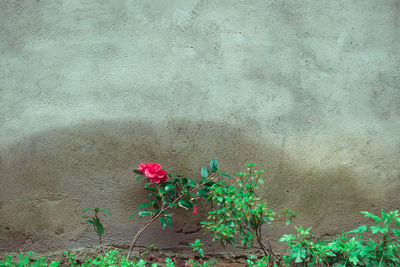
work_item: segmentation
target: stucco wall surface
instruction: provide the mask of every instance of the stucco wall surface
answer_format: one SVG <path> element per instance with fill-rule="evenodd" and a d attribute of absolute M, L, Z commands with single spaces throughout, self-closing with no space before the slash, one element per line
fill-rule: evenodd
<path fill-rule="evenodd" d="M 347 230 L 364 221 L 358 211 L 400 208 L 400 90 L 400 1 L 314 0 L 181 1 L 31 0 L 17 1 L 1 0 L 0 8 L 0 251 L 21 249 L 48 250 L 84 247 L 97 244 L 96 236 L 82 218 L 81 209 L 96 206 L 107 208 L 113 215 L 105 218 L 105 244 L 128 244 L 139 226 L 139 221 L 129 221 L 128 217 L 146 197 L 142 184 L 131 171 L 141 162 L 159 162 L 170 172 L 183 173 L 199 180 L 199 169 L 215 156 L 227 173 L 240 170 L 244 163 L 253 162 L 266 173 L 262 196 L 275 211 L 286 206 L 300 214 L 297 223 L 312 226 L 317 236 L 328 237 L 342 229 Z M 176 213 L 174 226 L 163 231 L 156 225 L 141 238 L 140 245 L 155 243 L 160 247 L 181 248 L 198 237 L 203 238 L 198 223 L 205 218 L 207 206 L 200 204 L 200 214 Z M 291 227 L 276 226 L 273 231 L 266 229 L 265 234 L 275 242 L 282 233 L 291 231 Z"/>

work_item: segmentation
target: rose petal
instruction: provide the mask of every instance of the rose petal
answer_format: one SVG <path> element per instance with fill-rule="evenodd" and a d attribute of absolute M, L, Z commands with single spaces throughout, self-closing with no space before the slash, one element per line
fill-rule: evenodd
<path fill-rule="evenodd" d="M 197 215 L 197 208 L 196 204 L 194 204 L 193 209 L 193 214 L 196 215 Z"/>
<path fill-rule="evenodd" d="M 164 177 L 166 175 L 166 171 L 164 170 L 161 170 L 157 171 L 157 177 L 160 178 Z"/>
<path fill-rule="evenodd" d="M 151 168 L 147 168 L 147 170 L 146 168 L 144 172 L 145 176 L 147 176 L 149 178 L 153 178 L 157 176 L 156 172 L 154 172 Z"/>
<path fill-rule="evenodd" d="M 166 175 L 164 176 L 160 178 L 159 178 L 161 182 L 165 182 L 166 181 L 168 177 Z"/>
<path fill-rule="evenodd" d="M 140 166 L 136 169 L 139 171 L 144 171 L 148 166 L 148 164 L 144 163 L 140 163 Z"/>
<path fill-rule="evenodd" d="M 156 163 L 150 163 L 149 167 L 156 172 L 161 169 L 161 165 Z"/>

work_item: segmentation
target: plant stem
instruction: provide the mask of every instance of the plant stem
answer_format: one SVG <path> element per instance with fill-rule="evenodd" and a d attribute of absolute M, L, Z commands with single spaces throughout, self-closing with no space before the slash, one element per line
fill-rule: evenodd
<path fill-rule="evenodd" d="M 131 243 L 127 257 L 127 260 L 129 260 L 135 244 L 139 238 L 146 228 L 154 222 L 164 210 L 163 209 L 155 215 L 147 222 L 142 226 L 136 234 L 132 242 Z"/>
<path fill-rule="evenodd" d="M 278 257 L 274 254 L 270 244 L 267 240 L 268 244 L 268 248 L 267 246 L 262 240 L 262 236 L 261 229 L 260 225 L 256 230 L 256 235 L 257 241 L 262 249 L 265 255 L 270 257 L 274 260 L 278 260 Z"/>
<path fill-rule="evenodd" d="M 106 255 L 105 250 L 103 244 L 101 235 L 99 235 L 99 240 L 100 246 L 102 250 L 103 255 L 105 256 Z"/>
<path fill-rule="evenodd" d="M 160 211 L 156 214 L 148 221 L 142 226 L 136 234 L 130 245 L 127 257 L 127 260 L 129 260 L 133 250 L 133 248 L 135 244 L 140 237 L 142 233 L 146 230 L 146 228 L 152 224 L 162 213 L 172 207 L 170 206 L 173 204 L 174 204 L 180 200 L 183 196 L 184 195 L 179 195 L 174 201 L 170 203 L 165 207 L 164 208 L 164 204 L 162 201 L 162 206 Z M 203 183 L 202 183 L 189 190 L 186 194 L 186 195 L 198 189 Z M 210 178 L 213 177 L 215 176 L 211 176 Z"/>
<path fill-rule="evenodd" d="M 383 261 L 386 248 L 388 240 L 388 235 L 387 233 L 383 236 L 382 251 L 381 259 L 379 265 L 379 266 L 383 266 L 381 265 Z"/>
<path fill-rule="evenodd" d="M 93 225 L 95 232 L 98 234 L 99 238 L 99 243 L 103 254 L 105 257 L 105 251 L 102 240 L 102 236 L 97 230 L 96 226 L 94 225 Z M 99 211 L 96 207 L 95 212 L 95 217 L 99 222 L 98 213 Z"/>

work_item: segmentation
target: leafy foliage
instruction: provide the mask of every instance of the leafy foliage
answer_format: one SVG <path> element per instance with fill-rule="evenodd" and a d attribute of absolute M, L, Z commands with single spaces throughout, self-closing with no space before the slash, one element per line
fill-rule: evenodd
<path fill-rule="evenodd" d="M 194 253 L 195 252 L 197 251 L 200 257 L 203 258 L 204 256 L 204 244 L 200 242 L 200 239 L 196 239 L 193 243 L 189 243 L 190 247 L 191 245 Z"/>
<path fill-rule="evenodd" d="M 0 266 L 5 267 L 23 267 L 27 266 L 36 267 L 41 267 L 46 266 L 51 267 L 55 267 L 59 266 L 60 262 L 58 261 L 52 261 L 49 263 L 47 263 L 46 257 L 35 257 L 33 252 L 31 250 L 27 255 L 23 254 L 19 254 L 17 260 L 14 260 L 12 256 L 10 255 L 6 257 L 2 260 L 1 258 L 0 261 Z"/>
<path fill-rule="evenodd" d="M 196 261 L 193 259 L 189 259 L 185 261 L 186 265 L 185 266 L 187 266 L 187 265 L 193 267 L 206 267 L 213 266 L 211 265 L 215 262 L 213 260 L 209 261 Z"/>
<path fill-rule="evenodd" d="M 369 226 L 363 225 L 349 232 L 343 232 L 335 238 L 332 242 L 328 243 L 324 241 L 312 242 L 312 237 L 311 228 L 304 229 L 302 227 L 296 228 L 297 235 L 284 235 L 279 241 L 286 242 L 288 255 L 284 258 L 286 262 L 305 263 L 310 266 L 315 265 L 322 264 L 338 266 L 400 266 L 400 230 L 398 227 L 400 224 L 399 212 L 396 210 L 387 213 L 381 210 L 381 217 L 366 211 L 361 212 L 365 217 L 369 218 L 373 221 L 373 225 Z M 363 234 L 368 233 L 371 237 L 362 236 L 356 234 Z"/>
<path fill-rule="evenodd" d="M 296 263 L 306 262 L 310 266 L 317 264 L 318 265 L 327 264 L 328 258 L 335 255 L 330 249 L 327 243 L 323 241 L 317 241 L 315 244 L 312 240 L 311 227 L 304 230 L 302 226 L 298 227 L 294 227 L 297 233 L 296 235 L 291 234 L 283 236 L 280 240 L 282 242 L 286 242 L 288 247 L 287 251 L 289 252 L 287 256 L 283 256 L 286 263 L 289 263 L 293 261 Z"/>
<path fill-rule="evenodd" d="M 191 179 L 180 175 L 176 175 L 171 173 L 166 173 L 169 179 L 165 182 L 162 182 L 158 184 L 153 182 L 146 183 L 144 187 L 149 193 L 149 200 L 141 204 L 137 208 L 139 211 L 131 215 L 131 218 L 137 215 L 140 217 L 147 217 L 158 216 L 160 217 L 159 221 L 163 229 L 172 224 L 171 214 L 166 210 L 180 207 L 187 210 L 193 211 L 195 204 L 195 199 L 200 195 L 206 196 L 205 195 L 209 190 L 203 185 L 212 183 L 213 176 L 216 176 L 219 169 L 219 164 L 217 160 L 213 159 L 210 162 L 213 171 L 210 172 L 207 168 L 202 167 L 201 172 L 202 180 L 198 183 Z M 137 174 L 141 172 L 136 170 Z M 138 178 L 143 178 L 146 176 L 142 176 Z"/>
<path fill-rule="evenodd" d="M 175 264 L 172 259 L 168 258 L 167 257 L 165 261 L 166 267 L 175 267 Z"/>
<path fill-rule="evenodd" d="M 259 260 L 258 261 L 254 255 L 251 255 L 247 257 L 246 262 L 246 266 L 249 267 L 264 267 L 268 266 L 269 258 L 268 256 L 265 256 L 261 259 Z"/>
<path fill-rule="evenodd" d="M 99 213 L 102 212 L 106 214 L 111 215 L 106 209 L 96 207 L 94 208 L 88 208 L 83 210 L 82 212 L 85 213 L 89 211 L 93 212 L 93 217 L 87 221 L 91 224 L 93 225 L 94 232 L 95 231 L 99 238 L 99 240 L 100 246 L 103 252 L 103 255 L 105 255 L 105 251 L 103 246 L 102 237 L 104 233 L 104 228 L 99 217 Z"/>
<path fill-rule="evenodd" d="M 116 266 L 125 267 L 145 267 L 146 263 L 143 259 L 139 259 L 135 262 L 127 260 L 119 254 L 119 250 L 112 250 L 108 252 L 104 255 L 91 259 L 86 259 L 82 264 L 78 265 L 75 259 L 75 254 L 70 252 L 66 252 L 65 254 L 71 266 L 76 266 L 91 267 L 95 266 L 104 267 L 118 267 Z"/>
<path fill-rule="evenodd" d="M 228 242 L 234 246 L 239 245 L 245 247 L 252 247 L 256 239 L 265 255 L 276 258 L 270 246 L 267 246 L 262 239 L 261 227 L 274 221 L 279 218 L 275 212 L 271 211 L 267 206 L 255 193 L 263 183 L 261 175 L 264 171 L 259 171 L 253 170 L 254 164 L 246 164 L 247 173 L 237 172 L 237 177 L 234 184 L 228 184 L 219 180 L 209 187 L 208 197 L 212 202 L 216 204 L 216 208 L 210 212 L 208 217 L 209 221 L 200 223 L 211 233 L 214 241 L 219 240 L 224 247 Z M 285 213 L 289 223 L 295 215 L 292 211 L 286 210 Z"/>
<path fill-rule="evenodd" d="M 209 187 L 214 184 L 214 180 L 219 177 L 219 162 L 215 159 L 210 160 L 210 167 L 211 171 L 204 167 L 201 170 L 201 181 L 197 182 L 187 177 L 170 173 L 166 173 L 167 179 L 158 180 L 155 182 L 148 177 L 151 182 L 145 183 L 144 187 L 148 192 L 149 200 L 141 204 L 137 208 L 139 211 L 131 215 L 130 219 L 137 215 L 142 218 L 146 217 L 150 218 L 144 223 L 135 236 L 130 246 L 127 258 L 129 259 L 134 246 L 139 237 L 146 229 L 151 224 L 158 219 L 163 229 L 172 225 L 172 215 L 170 212 L 171 209 L 182 208 L 193 212 L 193 214 L 197 214 L 197 208 L 194 201 L 201 196 L 208 197 Z M 141 175 L 138 179 L 146 178 L 146 171 L 135 170 L 134 172 Z M 148 167 L 149 165 L 142 163 L 138 169 L 142 169 Z M 160 167 L 162 165 L 154 164 Z"/>

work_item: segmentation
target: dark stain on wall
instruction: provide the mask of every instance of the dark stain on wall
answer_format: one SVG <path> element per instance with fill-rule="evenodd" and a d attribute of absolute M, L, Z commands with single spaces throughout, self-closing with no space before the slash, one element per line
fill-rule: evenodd
<path fill-rule="evenodd" d="M 359 211 L 373 208 L 374 204 L 383 202 L 378 187 L 372 184 L 367 187 L 359 185 L 359 175 L 346 165 L 326 168 L 299 164 L 289 153 L 266 139 L 257 141 L 247 135 L 252 130 L 226 124 L 207 121 L 191 121 L 176 119 L 160 124 L 143 121 L 94 121 L 50 130 L 38 133 L 0 150 L 0 156 L 3 160 L 0 169 L 1 178 L 0 235 L 2 242 L 1 250 L 11 250 L 22 247 L 40 250 L 52 250 L 97 244 L 96 237 L 86 225 L 81 213 L 82 208 L 100 206 L 109 209 L 113 215 L 105 220 L 106 230 L 105 239 L 108 244 L 128 244 L 139 226 L 138 221 L 129 221 L 128 217 L 148 197 L 141 182 L 137 182 L 132 171 L 141 162 L 159 162 L 170 172 L 187 175 L 198 180 L 201 166 L 207 166 L 210 158 L 217 158 L 225 172 L 232 173 L 243 168 L 245 163 L 254 162 L 261 169 L 265 170 L 265 185 L 260 195 L 275 211 L 287 207 L 299 214 L 298 223 L 313 225 L 317 234 L 328 235 L 340 229 L 352 228 L 360 219 Z M 161 247 L 176 247 L 180 244 L 190 242 L 198 232 L 199 221 L 206 219 L 207 204 L 201 202 L 199 216 L 193 216 L 181 211 L 175 212 L 174 227 L 162 231 L 157 224 L 141 238 L 140 244 L 156 243 Z M 291 231 L 292 227 L 288 228 L 282 224 L 266 231 L 268 236 L 276 241 L 281 233 Z M 25 237 L 35 235 L 35 239 L 32 243 Z M 398 187 L 390 195 L 400 192 Z M 390 206 L 397 200 L 391 200 Z"/>

